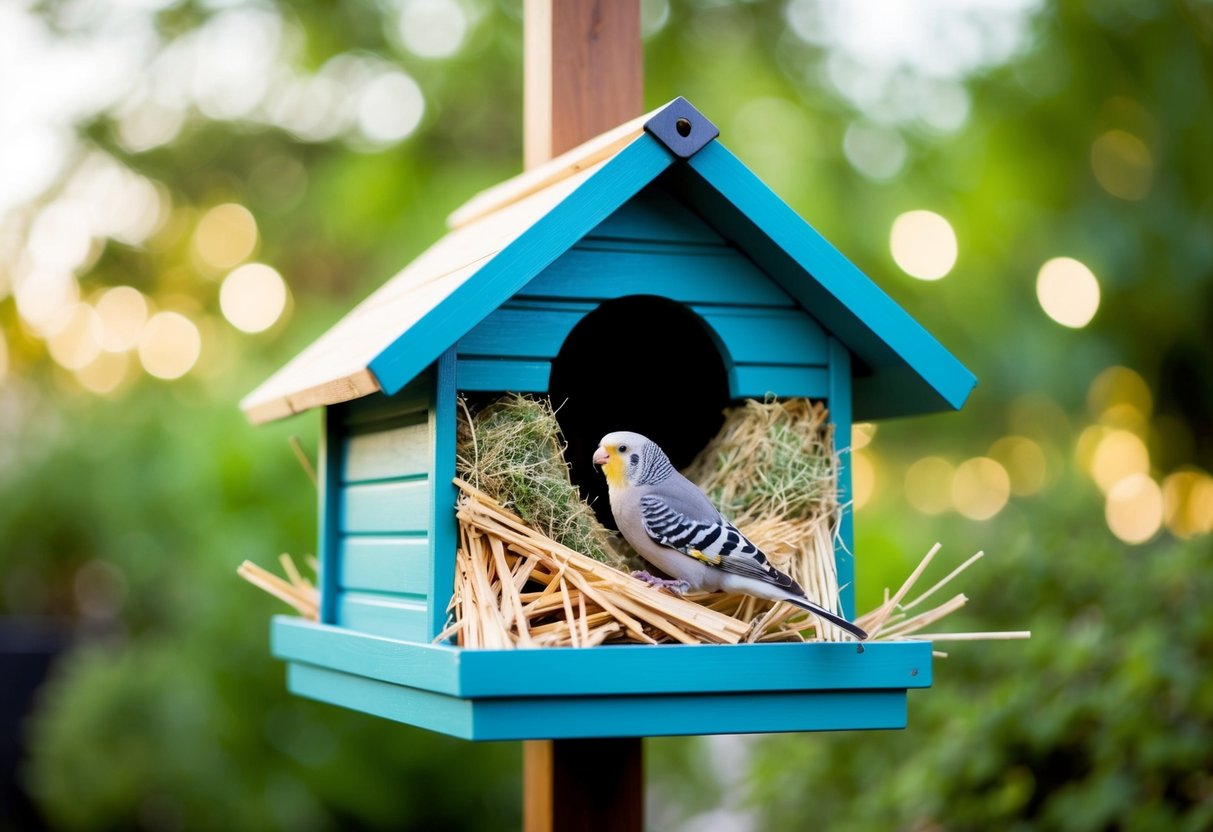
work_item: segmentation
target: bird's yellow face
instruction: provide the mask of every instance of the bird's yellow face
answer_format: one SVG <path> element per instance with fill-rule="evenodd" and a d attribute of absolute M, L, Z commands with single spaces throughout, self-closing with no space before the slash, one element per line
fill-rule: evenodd
<path fill-rule="evenodd" d="M 601 464 L 603 473 L 607 480 L 609 486 L 612 490 L 626 485 L 626 465 L 617 447 L 600 449 L 606 461 Z M 596 455 L 596 459 L 602 458 Z"/>
<path fill-rule="evenodd" d="M 643 444 L 647 441 L 640 435 L 627 432 L 615 432 L 604 437 L 593 457 L 593 463 L 601 467 L 610 490 L 622 489 L 629 485 L 633 474 L 638 468 Z"/>

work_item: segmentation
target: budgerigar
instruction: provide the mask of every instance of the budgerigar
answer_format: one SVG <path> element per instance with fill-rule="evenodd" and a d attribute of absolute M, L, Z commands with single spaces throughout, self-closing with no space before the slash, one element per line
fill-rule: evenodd
<path fill-rule="evenodd" d="M 673 578 L 668 582 L 644 573 L 636 573 L 651 584 L 666 587 L 677 594 L 695 590 L 737 592 L 775 601 L 787 601 L 839 626 L 860 640 L 868 638 L 865 630 L 807 599 L 799 583 L 770 564 L 769 559 L 716 509 L 700 489 L 679 473 L 659 446 L 640 434 L 623 431 L 606 434 L 593 456 L 593 462 L 601 467 L 608 483 L 611 511 L 624 538 L 645 560 Z"/>

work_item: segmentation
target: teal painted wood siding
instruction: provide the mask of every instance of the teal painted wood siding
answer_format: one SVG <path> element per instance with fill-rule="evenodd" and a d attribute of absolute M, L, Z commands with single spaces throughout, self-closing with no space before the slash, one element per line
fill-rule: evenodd
<path fill-rule="evenodd" d="M 857 613 L 855 605 L 855 575 L 852 470 L 851 460 L 853 427 L 852 421 L 851 374 L 851 355 L 842 344 L 831 336 L 828 343 L 831 359 L 828 379 L 829 391 L 828 397 L 830 420 L 834 427 L 834 448 L 839 457 L 838 474 L 838 499 L 841 513 L 835 539 L 835 561 L 839 588 L 840 612 L 846 618 L 853 619 Z"/>
<path fill-rule="evenodd" d="M 605 302 L 648 294 L 681 303 L 701 321 L 723 359 L 732 399 L 808 397 L 828 405 L 841 458 L 838 488 L 842 511 L 835 549 L 843 615 L 855 616 L 851 447 L 852 420 L 960 407 L 975 381 L 935 340 L 716 141 L 683 163 L 647 132 L 585 178 L 580 186 L 476 255 L 476 275 L 415 309 L 428 311 L 364 364 L 385 392 L 327 408 L 320 453 L 320 622 L 278 616 L 272 627 L 273 654 L 287 662 L 289 690 L 317 700 L 472 740 L 497 740 L 904 728 L 908 691 L 932 684 L 930 642 L 619 646 L 586 649 L 468 650 L 434 640 L 446 625 L 459 534 L 454 508 L 456 406 L 458 392 L 548 392 L 554 363 L 573 328 Z"/>
<path fill-rule="evenodd" d="M 288 665 L 288 688 L 295 694 L 464 739 L 484 741 L 602 737 L 635 737 L 889 729 L 903 729 L 907 722 L 906 691 L 809 691 L 616 697 L 460 699 L 306 665 Z"/>
<path fill-rule="evenodd" d="M 791 308 L 794 302 L 783 290 L 756 272 L 752 262 L 733 247 L 695 246 L 684 244 L 660 245 L 642 242 L 607 241 L 587 238 L 563 255 L 528 284 L 516 297 L 607 300 L 636 294 L 659 294 L 687 304 L 739 304 Z"/>
<path fill-rule="evenodd" d="M 381 535 L 345 537 L 342 542 L 338 582 L 344 589 L 378 591 L 418 596 L 428 594 L 430 542 L 427 534 L 412 536 Z"/>
<path fill-rule="evenodd" d="M 673 164 L 675 158 L 655 140 L 642 139 L 632 142 L 596 171 L 589 179 L 485 262 L 472 279 L 454 289 L 371 361 L 369 368 L 385 391 L 394 394 L 437 360 L 472 322 L 480 321 L 516 293 L 539 272 L 585 236 L 588 231 L 603 222 Z"/>
<path fill-rule="evenodd" d="M 612 645 L 599 648 L 541 648 L 525 650 L 469 650 L 446 644 L 418 644 L 331 627 L 284 615 L 274 618 L 271 644 L 275 656 L 292 662 L 317 665 L 401 685 L 462 697 L 620 695 L 651 693 L 707 693 L 818 689 L 841 690 L 872 688 L 926 688 L 932 684 L 931 648 L 928 641 L 880 641 L 866 643 L 861 651 L 854 642 L 766 643 L 751 645 Z"/>
<path fill-rule="evenodd" d="M 930 642 L 877 642 L 860 651 L 853 644 L 833 643 L 694 646 L 624 646 L 587 649 L 465 650 L 447 645 L 410 643 L 280 616 L 274 620 L 272 642 L 275 655 L 289 662 L 288 685 L 293 692 L 325 702 L 468 739 L 484 740 L 902 728 L 906 722 L 906 692 L 931 685 L 932 662 Z"/>
<path fill-rule="evenodd" d="M 327 507 L 327 525 L 322 568 L 326 587 L 325 620 L 354 631 L 423 642 L 429 638 L 432 559 L 434 441 L 430 425 L 433 396 L 433 374 L 427 373 L 394 397 L 376 395 L 329 410 L 325 457 L 333 473 L 326 481 L 331 494 Z"/>
<path fill-rule="evenodd" d="M 830 331 L 867 365 L 869 372 L 855 379 L 853 403 L 857 419 L 873 419 L 961 407 L 976 383 L 975 377 L 923 328 L 811 226 L 778 197 L 719 142 L 712 142 L 671 173 L 679 192 L 717 228 L 727 228 L 730 236 L 766 273 L 775 277 L 796 299 L 828 325 Z"/>
<path fill-rule="evenodd" d="M 434 485 L 430 507 L 431 525 L 431 567 L 429 587 L 430 608 L 428 614 L 426 641 L 432 642 L 444 628 L 447 620 L 447 608 L 454 593 L 455 564 L 458 541 L 458 528 L 455 510 L 457 490 L 452 481 L 456 474 L 456 441 L 457 421 L 456 356 L 453 348 L 445 351 L 436 363 L 433 396 L 434 405 L 429 414 L 428 426 L 433 456 L 432 481 Z"/>
<path fill-rule="evenodd" d="M 551 364 L 572 328 L 603 301 L 634 295 L 658 295 L 687 305 L 704 321 L 716 341 L 728 368 L 731 395 L 738 399 L 771 395 L 824 398 L 828 393 L 826 333 L 815 319 L 748 259 L 695 214 L 659 187 L 650 187 L 630 201 L 473 328 L 458 342 L 458 388 L 469 391 L 547 392 Z"/>
<path fill-rule="evenodd" d="M 684 204 L 657 185 L 644 189 L 472 329 L 457 344 L 457 388 L 468 391 L 547 392 L 551 366 L 572 329 L 603 302 L 633 295 L 658 295 L 684 304 L 704 322 L 724 359 L 731 398 L 802 397 L 825 401 L 849 454 L 851 421 L 851 369 L 849 353 L 811 314 L 756 265 Z M 849 466 L 845 457 L 839 484 L 845 505 L 835 552 L 843 613 L 854 615 L 854 567 Z"/>
<path fill-rule="evenodd" d="M 729 243 L 678 199 L 660 187 L 649 187 L 637 194 L 622 208 L 614 212 L 589 232 L 586 239 L 601 240 L 648 241 L 664 245 L 685 243 L 721 247 Z"/>

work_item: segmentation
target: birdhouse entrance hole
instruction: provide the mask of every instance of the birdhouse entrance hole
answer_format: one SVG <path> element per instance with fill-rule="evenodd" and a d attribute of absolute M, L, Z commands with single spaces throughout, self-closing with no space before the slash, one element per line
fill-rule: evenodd
<path fill-rule="evenodd" d="M 631 296 L 605 302 L 580 321 L 567 337 L 552 365 L 549 390 L 565 440 L 572 478 L 603 523 L 614 529 L 605 481 L 590 460 L 601 436 L 618 429 L 643 433 L 664 448 L 677 468 L 685 467 L 719 430 L 730 398 L 727 370 L 706 322 L 682 304 L 655 296 Z"/>

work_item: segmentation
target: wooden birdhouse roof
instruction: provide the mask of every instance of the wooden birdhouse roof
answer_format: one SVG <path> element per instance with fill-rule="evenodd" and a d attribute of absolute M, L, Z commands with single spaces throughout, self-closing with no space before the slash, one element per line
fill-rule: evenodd
<path fill-rule="evenodd" d="M 351 400 L 379 391 L 393 395 L 572 246 L 659 177 L 667 188 L 754 262 L 850 350 L 855 358 L 854 418 L 871 419 L 960 408 L 976 382 L 976 378 L 913 319 L 716 140 L 716 128 L 682 98 L 598 137 L 549 162 L 481 193 L 451 215 L 449 232 L 240 403 L 251 422 L 270 421 L 318 406 Z"/>

